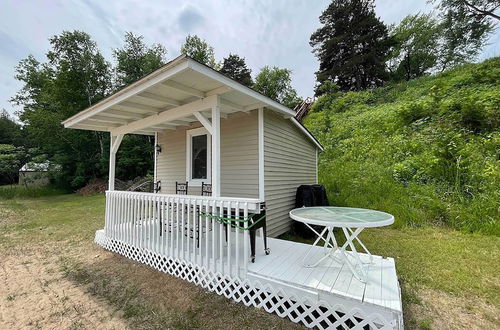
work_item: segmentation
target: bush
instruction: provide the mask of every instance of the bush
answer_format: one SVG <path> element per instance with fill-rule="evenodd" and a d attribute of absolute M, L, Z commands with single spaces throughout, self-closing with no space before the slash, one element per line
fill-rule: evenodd
<path fill-rule="evenodd" d="M 314 111 L 303 121 L 325 147 L 325 151 L 320 154 L 319 179 L 326 187 L 331 201 L 334 205 L 365 207 L 387 211 L 396 217 L 396 226 L 446 225 L 466 231 L 500 235 L 500 211 L 498 207 L 500 180 L 500 57 L 478 64 L 468 65 L 434 76 L 430 76 L 369 91 L 342 93 L 335 92 L 333 96 L 325 95 L 315 104 Z"/>
<path fill-rule="evenodd" d="M 46 187 L 28 187 L 20 185 L 7 185 L 3 186 L 0 186 L 0 199 L 26 198 L 37 198 L 41 197 L 59 195 L 63 194 L 68 193 L 67 191 L 48 186 Z"/>

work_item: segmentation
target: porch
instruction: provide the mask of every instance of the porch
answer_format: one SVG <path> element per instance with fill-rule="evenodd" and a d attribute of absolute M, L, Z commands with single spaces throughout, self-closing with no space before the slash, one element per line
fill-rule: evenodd
<path fill-rule="evenodd" d="M 151 266 L 161 271 L 192 282 L 209 290 L 250 306 L 262 308 L 298 323 L 322 329 L 342 327 L 359 329 L 363 328 L 382 329 L 402 328 L 402 311 L 400 290 L 393 259 L 375 256 L 368 273 L 368 281 L 364 283 L 356 279 L 347 266 L 332 259 L 327 259 L 315 268 L 302 267 L 302 259 L 311 245 L 268 237 L 268 245 L 271 251 L 270 255 L 265 255 L 262 237 L 257 237 L 256 256 L 255 262 L 250 261 L 248 222 L 242 222 L 242 226 L 226 226 L 211 215 L 233 214 L 233 217 L 244 219 L 263 207 L 262 202 L 256 199 L 225 198 L 108 191 L 105 228 L 96 233 L 96 242 L 105 248 Z M 319 258 L 324 252 L 322 247 L 314 247 L 311 258 Z"/>

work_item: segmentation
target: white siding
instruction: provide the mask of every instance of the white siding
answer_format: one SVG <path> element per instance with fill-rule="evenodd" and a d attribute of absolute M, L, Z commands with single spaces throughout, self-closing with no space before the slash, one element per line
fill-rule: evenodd
<path fill-rule="evenodd" d="M 238 113 L 231 115 L 226 119 L 221 119 L 221 196 L 226 197 L 258 198 L 258 139 L 257 110 L 249 113 Z M 198 124 L 191 126 L 160 132 L 158 136 L 158 142 L 163 148 L 157 159 L 157 176 L 162 184 L 161 193 L 175 194 L 175 181 L 186 182 L 186 130 L 202 126 Z M 200 194 L 201 187 L 190 185 L 188 193 L 194 195 Z"/>
<path fill-rule="evenodd" d="M 288 214 L 290 210 L 294 208 L 296 189 L 300 184 L 316 184 L 316 146 L 296 127 L 288 120 L 270 111 L 264 111 L 264 151 L 265 195 L 267 211 L 267 228 L 268 236 L 274 237 L 284 233 L 290 229 L 291 221 Z"/>

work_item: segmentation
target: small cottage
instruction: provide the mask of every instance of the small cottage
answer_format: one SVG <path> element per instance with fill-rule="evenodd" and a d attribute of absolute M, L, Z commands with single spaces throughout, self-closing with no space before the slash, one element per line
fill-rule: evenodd
<path fill-rule="evenodd" d="M 261 308 L 307 326 L 321 329 L 332 328 L 402 329 L 402 319 L 400 294 L 393 260 L 378 258 L 369 282 L 359 282 L 347 268 L 340 268 L 334 263 L 314 268 L 305 268 L 299 260 L 311 250 L 316 257 L 325 255 L 324 248 L 275 238 L 291 229 L 289 213 L 294 207 L 296 188 L 303 184 L 317 183 L 317 158 L 322 146 L 295 117 L 295 111 L 257 92 L 186 56 L 182 55 L 145 77 L 62 122 L 66 128 L 110 132 L 109 186 L 107 191 L 104 228 L 96 232 L 95 241 L 103 247 L 246 305 Z M 125 134 L 139 134 L 155 136 L 154 193 L 114 190 L 116 155 Z"/>

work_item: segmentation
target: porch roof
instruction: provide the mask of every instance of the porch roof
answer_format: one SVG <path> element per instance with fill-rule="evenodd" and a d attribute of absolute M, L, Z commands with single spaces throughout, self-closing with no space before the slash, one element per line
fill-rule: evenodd
<path fill-rule="evenodd" d="M 247 111 L 260 108 L 277 112 L 290 119 L 316 144 L 321 147 L 311 134 L 294 118 L 296 112 L 283 105 L 194 60 L 186 55 L 181 55 L 159 69 L 88 108 L 63 121 L 64 127 L 69 128 L 110 132 L 114 135 L 127 134 L 139 134 L 152 135 L 158 131 L 189 125 L 193 122 L 202 121 L 211 117 L 211 107 L 216 106 L 220 107 L 222 117 L 234 112 Z"/>

